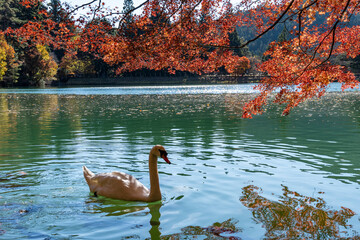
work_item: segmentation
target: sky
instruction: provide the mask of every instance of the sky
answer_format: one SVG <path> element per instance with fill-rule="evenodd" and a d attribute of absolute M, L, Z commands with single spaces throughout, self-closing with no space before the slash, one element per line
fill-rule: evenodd
<path fill-rule="evenodd" d="M 105 3 L 105 6 L 112 8 L 117 7 L 119 7 L 120 10 L 122 10 L 123 4 L 123 0 L 103 0 L 101 1 Z M 65 2 L 69 3 L 73 6 L 77 5 L 79 6 L 86 3 L 93 1 L 91 0 L 64 0 L 60 2 Z M 135 7 L 139 5 L 144 1 L 142 0 L 133 0 L 134 4 L 134 8 Z"/>
<path fill-rule="evenodd" d="M 121 12 L 123 8 L 123 4 L 124 0 L 100 0 L 101 2 L 105 4 L 104 6 L 108 8 L 114 10 L 117 6 L 117 11 Z M 94 1 L 94 0 L 60 0 L 62 4 L 63 3 L 69 3 L 72 7 L 79 6 Z M 87 11 L 88 13 L 88 8 L 84 9 L 86 10 L 79 10 L 77 14 L 75 14 L 75 18 L 79 18 L 81 16 L 86 18 L 91 19 L 93 15 L 86 15 Z M 135 7 L 136 7 L 143 3 L 146 0 L 133 0 L 134 6 Z M 231 0 L 229 1 L 235 5 L 241 0 Z M 139 14 L 141 13 L 141 9 L 135 11 L 135 14 Z M 95 1 L 94 6 L 99 4 L 99 0 L 96 0 Z M 118 21 L 114 19 L 115 21 L 114 25 L 115 23 L 116 25 Z M 121 18 L 121 15 L 118 15 L 119 18 Z M 45 1 L 49 1 L 51 0 L 47 0 Z"/>

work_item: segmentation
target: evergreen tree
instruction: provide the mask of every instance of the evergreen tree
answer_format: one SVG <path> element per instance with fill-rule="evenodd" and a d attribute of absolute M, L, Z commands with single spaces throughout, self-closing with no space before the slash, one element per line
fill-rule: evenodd
<path fill-rule="evenodd" d="M 41 20 L 45 17 L 38 12 L 41 10 L 46 10 L 45 5 L 40 1 L 32 7 L 28 8 L 20 4 L 20 0 L 0 0 L 0 30 L 4 30 L 10 27 L 13 28 L 19 28 L 28 21 Z"/>
<path fill-rule="evenodd" d="M 284 27 L 282 31 L 279 35 L 277 41 L 279 43 L 281 43 L 285 41 L 289 40 L 289 35 L 290 35 L 288 30 Z"/>
<path fill-rule="evenodd" d="M 231 33 L 229 35 L 230 47 L 238 47 L 244 44 L 245 42 L 244 38 L 240 38 L 236 30 L 236 29 Z M 239 56 L 241 57 L 244 56 L 249 57 L 251 56 L 251 52 L 249 50 L 248 46 L 244 46 L 246 47 L 238 48 L 233 49 L 234 53 Z"/>
<path fill-rule="evenodd" d="M 10 27 L 12 28 L 16 28 L 25 23 L 25 21 L 19 18 L 21 10 L 20 11 L 21 7 L 18 0 L 0 0 L 0 30 L 4 30 Z"/>
<path fill-rule="evenodd" d="M 125 14 L 123 21 L 121 23 L 121 31 L 125 36 L 130 38 L 134 36 L 134 33 L 131 31 L 133 30 L 131 26 L 131 25 L 133 22 L 133 14 L 131 11 L 134 9 L 133 0 L 124 0 L 123 9 L 123 14 Z"/>
<path fill-rule="evenodd" d="M 48 5 L 49 7 L 49 13 L 51 14 L 51 18 L 53 21 L 58 23 L 61 22 L 62 18 L 62 9 L 60 0 L 51 0 Z"/>
<path fill-rule="evenodd" d="M 124 22 L 127 23 L 132 23 L 133 21 L 133 13 L 131 12 L 134 8 L 133 0 L 124 0 L 123 7 L 123 14 L 127 14 L 126 15 L 124 19 Z"/>
<path fill-rule="evenodd" d="M 39 1 L 35 4 L 31 6 L 33 7 L 29 8 L 28 8 L 19 4 L 20 8 L 19 18 L 21 18 L 24 22 L 33 21 L 37 21 L 42 20 L 45 18 L 44 15 L 40 14 L 39 12 L 43 10 L 47 10 L 46 6 L 43 3 Z"/>

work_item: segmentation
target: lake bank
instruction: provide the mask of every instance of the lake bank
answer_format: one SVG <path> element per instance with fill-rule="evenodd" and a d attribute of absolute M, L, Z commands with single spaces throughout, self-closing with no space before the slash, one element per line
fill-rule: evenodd
<path fill-rule="evenodd" d="M 228 84 L 251 83 L 256 83 L 260 81 L 263 76 L 259 75 L 232 76 L 227 75 L 208 75 L 204 76 L 154 76 L 146 77 L 142 76 L 120 77 L 103 77 L 105 78 L 97 77 L 77 77 L 71 78 L 66 82 L 54 81 L 49 84 L 55 86 L 83 86 L 87 85 L 100 86 L 118 86 L 123 85 L 127 86 L 132 85 L 167 85 L 190 84 Z"/>
<path fill-rule="evenodd" d="M 241 76 L 219 75 L 189 76 L 146 76 L 148 77 L 140 76 L 118 77 L 78 77 L 70 78 L 67 82 L 55 81 L 49 82 L 45 85 L 52 86 L 121 86 L 158 85 L 178 85 L 187 84 L 192 85 L 197 84 L 201 85 L 212 84 L 234 84 L 259 83 L 264 76 L 265 75 L 253 74 Z M 360 80 L 360 73 L 355 74 L 356 79 Z"/>

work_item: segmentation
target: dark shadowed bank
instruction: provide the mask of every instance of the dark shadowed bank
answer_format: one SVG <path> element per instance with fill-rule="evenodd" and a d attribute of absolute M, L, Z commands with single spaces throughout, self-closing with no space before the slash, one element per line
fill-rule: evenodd
<path fill-rule="evenodd" d="M 101 85 L 109 86 L 124 85 L 161 85 L 194 84 L 230 84 L 253 83 L 257 83 L 265 76 L 261 75 L 249 74 L 241 76 L 219 75 L 193 76 L 158 76 L 144 77 L 140 76 L 124 77 L 78 77 L 70 78 L 67 82 L 56 81 L 52 81 L 47 83 L 46 85 L 57 86 L 68 86 Z M 356 73 L 356 77 L 360 82 L 360 73 Z"/>
<path fill-rule="evenodd" d="M 184 84 L 227 84 L 250 83 L 259 82 L 263 76 L 257 75 L 231 76 L 227 75 L 207 75 L 205 76 L 157 76 L 145 77 L 141 76 L 121 77 L 105 77 L 101 78 L 95 77 L 77 77 L 71 78 L 65 82 L 58 81 L 54 81 L 47 83 L 48 85 L 57 86 L 99 85 L 161 85 Z"/>

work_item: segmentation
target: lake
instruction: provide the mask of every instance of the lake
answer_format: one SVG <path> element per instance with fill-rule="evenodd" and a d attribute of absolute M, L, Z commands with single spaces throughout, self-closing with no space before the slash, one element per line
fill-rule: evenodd
<path fill-rule="evenodd" d="M 287 116 L 281 116 L 282 106 L 269 105 L 265 114 L 250 119 L 241 119 L 241 105 L 254 97 L 253 84 L 238 85 L 78 88 L 30 89 L 0 89 L 0 239 L 303 239 L 317 239 L 360 238 L 360 95 L 358 90 L 339 92 L 339 84 L 332 84 L 329 92 L 323 98 L 310 100 L 302 104 Z M 82 173 L 83 164 L 96 173 L 122 171 L 131 174 L 149 187 L 148 166 L 148 154 L 154 144 L 161 144 L 166 148 L 171 165 L 159 159 L 159 174 L 163 200 L 154 203 L 128 202 L 91 195 Z"/>

